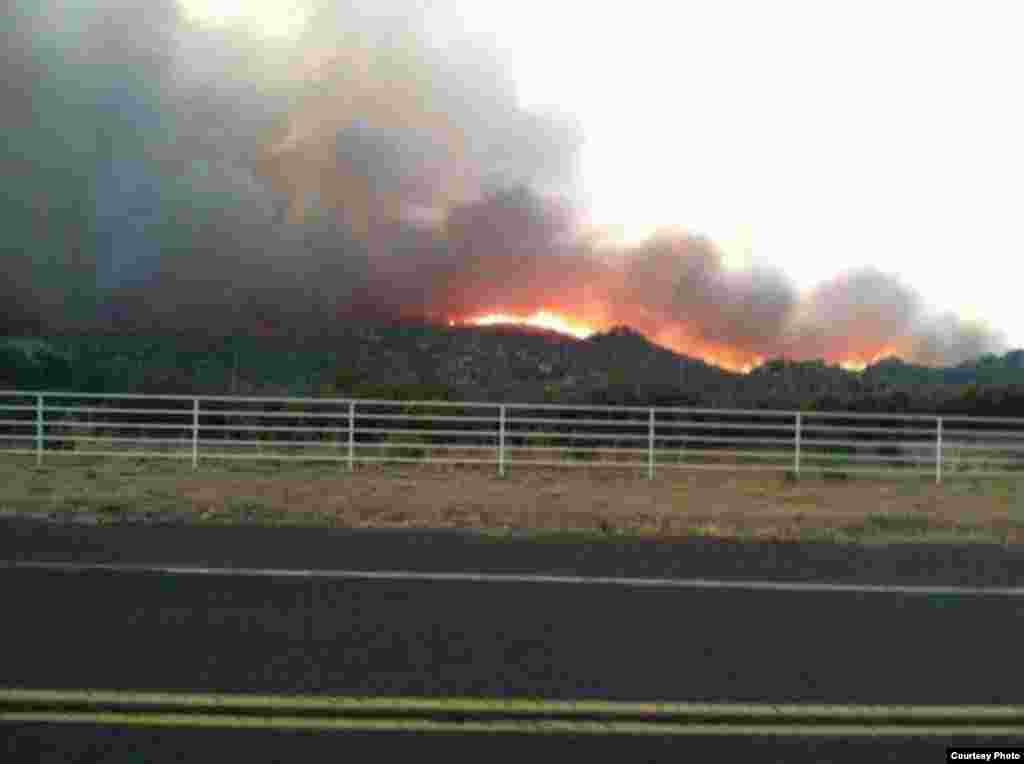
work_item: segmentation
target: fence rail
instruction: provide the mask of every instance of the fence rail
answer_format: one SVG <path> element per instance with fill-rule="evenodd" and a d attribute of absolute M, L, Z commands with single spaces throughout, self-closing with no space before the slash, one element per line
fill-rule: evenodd
<path fill-rule="evenodd" d="M 664 470 L 769 470 L 808 474 L 930 475 L 937 481 L 960 476 L 1024 475 L 1024 419 L 830 412 L 712 409 L 657 407 L 560 406 L 553 404 L 208 396 L 160 396 L 14 391 L 0 391 L 0 454 L 34 456 L 37 464 L 51 458 L 86 456 L 190 459 L 193 467 L 215 460 L 254 459 L 343 463 L 351 471 L 356 465 L 385 462 L 492 465 L 501 474 L 518 467 L 596 467 L 638 470 L 650 477 Z"/>

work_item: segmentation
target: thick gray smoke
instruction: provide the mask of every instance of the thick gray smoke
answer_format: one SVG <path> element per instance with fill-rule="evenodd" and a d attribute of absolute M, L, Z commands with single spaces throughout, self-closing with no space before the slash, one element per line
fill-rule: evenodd
<path fill-rule="evenodd" d="M 712 242 L 683 235 L 660 237 L 631 248 L 594 245 L 576 220 L 575 179 L 582 129 L 570 117 L 524 110 L 495 50 L 466 35 L 451 4 L 385 0 L 320 4 L 295 39 L 267 39 L 241 27 L 212 27 L 188 20 L 174 0 L 44 0 L 11 5 L 0 31 L 4 141 L 0 148 L 0 211 L 5 222 L 0 287 L 5 332 L 94 330 L 279 331 L 319 335 L 352 320 L 469 318 L 487 312 L 527 313 L 550 308 L 601 327 L 628 323 L 658 341 L 737 366 L 766 357 L 869 358 L 885 349 L 928 364 L 950 363 L 1002 348 L 999 336 L 949 316 L 930 316 L 916 292 L 873 270 L 841 275 L 803 299 L 785 275 L 773 269 L 727 270 Z"/>

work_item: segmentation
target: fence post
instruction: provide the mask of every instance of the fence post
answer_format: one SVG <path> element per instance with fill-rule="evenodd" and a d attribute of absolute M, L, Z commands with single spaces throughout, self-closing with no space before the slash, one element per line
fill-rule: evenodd
<path fill-rule="evenodd" d="M 801 446 L 802 414 L 798 411 L 795 415 L 795 460 L 794 465 L 795 475 L 799 476 L 800 472 Z"/>
<path fill-rule="evenodd" d="M 36 410 L 36 444 L 37 466 L 42 464 L 43 454 L 44 432 L 44 395 L 37 395 Z"/>
<path fill-rule="evenodd" d="M 193 415 L 192 438 L 192 467 L 195 471 L 198 466 L 199 428 L 199 398 L 193 398 Z"/>
<path fill-rule="evenodd" d="M 649 438 L 648 461 L 648 479 L 653 481 L 654 471 L 654 452 L 655 430 L 655 409 L 651 406 L 649 413 Z"/>
<path fill-rule="evenodd" d="M 354 469 L 354 433 L 355 411 L 355 401 L 349 401 L 348 432 L 348 469 L 351 473 Z"/>
<path fill-rule="evenodd" d="M 498 452 L 499 470 L 499 476 L 505 476 L 505 445 L 506 405 L 502 404 L 499 409 L 499 448 Z"/>
<path fill-rule="evenodd" d="M 936 453 L 936 484 L 940 484 L 942 475 L 942 426 L 943 422 L 941 417 L 937 417 L 937 430 Z"/>

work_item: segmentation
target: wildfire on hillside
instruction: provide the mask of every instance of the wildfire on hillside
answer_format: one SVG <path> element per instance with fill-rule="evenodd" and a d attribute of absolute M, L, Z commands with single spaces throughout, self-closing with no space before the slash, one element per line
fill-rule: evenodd
<path fill-rule="evenodd" d="M 497 311 L 464 318 L 449 318 L 448 326 L 519 326 L 546 330 L 583 340 L 613 327 L 606 321 L 589 323 L 568 313 L 544 309 L 529 313 L 515 314 Z M 651 341 L 680 354 L 696 358 L 729 371 L 746 374 L 770 360 L 763 355 L 685 337 L 676 329 L 665 329 L 649 337 Z M 892 344 L 878 349 L 846 349 L 823 354 L 826 362 L 851 371 L 862 371 L 868 366 L 888 357 L 901 357 L 901 350 Z"/>
<path fill-rule="evenodd" d="M 926 365 L 953 365 L 1007 349 L 1002 334 L 949 313 L 937 314 L 914 287 L 874 268 L 856 268 L 806 286 L 757 254 L 749 229 L 742 257 L 731 257 L 705 233 L 683 227 L 705 216 L 686 202 L 703 196 L 693 177 L 670 178 L 667 166 L 630 169 L 680 188 L 662 209 L 644 211 L 668 226 L 632 242 L 595 217 L 582 172 L 585 127 L 554 94 L 550 108 L 528 107 L 496 41 L 467 29 L 457 3 L 313 1 L 306 28 L 270 43 L 244 24 L 204 24 L 176 12 L 181 0 L 137 3 L 85 0 L 73 3 L 14 3 L 4 64 L 11 88 L 31 108 L 13 108 L 4 136 L 25 155 L 1 179 L 0 207 L 12 224 L 0 292 L 0 324 L 9 332 L 133 331 L 254 333 L 260 336 L 324 336 L 347 324 L 408 321 L 480 325 L 507 323 L 550 329 L 578 338 L 626 325 L 660 346 L 736 371 L 752 370 L 768 359 L 823 360 L 858 368 L 888 354 Z M 50 167 L 66 166 L 76 182 L 51 184 Z M 893 250 L 895 243 L 880 241 L 877 253 L 852 253 L 852 263 Z M 645 116 L 638 113 L 636 140 L 647 141 Z M 723 227 L 738 211 L 720 209 L 713 216 Z M 636 189 L 632 212 L 651 189 Z"/>
<path fill-rule="evenodd" d="M 841 273 L 804 292 L 779 268 L 767 263 L 731 264 L 720 247 L 703 235 L 670 228 L 631 244 L 607 238 L 589 220 L 574 180 L 582 135 L 573 119 L 523 109 L 492 55 L 478 46 L 437 48 L 402 29 L 348 20 L 338 25 L 325 16 L 323 30 L 337 26 L 352 30 L 341 39 L 325 38 L 300 56 L 297 76 L 311 83 L 293 102 L 280 130 L 258 152 L 257 173 L 279 195 L 279 216 L 298 230 L 290 238 L 321 258 L 324 267 L 306 272 L 307 283 L 324 282 L 323 312 L 344 320 L 374 316 L 449 322 L 453 326 L 513 325 L 554 331 L 581 340 L 617 326 L 628 326 L 659 345 L 732 371 L 749 372 L 770 359 L 816 360 L 858 370 L 887 355 L 925 364 L 955 363 L 999 347 L 999 338 L 985 328 L 930 314 L 920 294 L 896 278 L 871 268 Z"/>

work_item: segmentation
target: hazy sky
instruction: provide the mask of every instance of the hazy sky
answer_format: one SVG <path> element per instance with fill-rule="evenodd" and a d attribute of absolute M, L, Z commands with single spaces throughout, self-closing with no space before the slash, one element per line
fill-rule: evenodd
<path fill-rule="evenodd" d="M 1023 12 L 1012 2 L 934 3 L 901 0 L 831 3 L 778 0 L 769 4 L 736 0 L 667 3 L 638 0 L 626 3 L 459 0 L 463 18 L 473 34 L 489 36 L 500 49 L 525 106 L 556 107 L 580 120 L 585 137 L 579 172 L 594 224 L 619 227 L 624 238 L 636 239 L 662 226 L 680 226 L 709 235 L 739 263 L 745 257 L 782 267 L 803 289 L 855 266 L 872 265 L 905 278 L 936 308 L 957 310 L 964 318 L 980 318 L 1005 331 L 1012 346 L 1024 346 L 1024 314 L 1019 313 L 1016 265 L 1024 240 L 1018 224 L 1024 129 L 1018 81 L 1024 62 L 1019 40 Z M 225 19 L 245 16 L 269 34 L 288 33 L 297 20 L 281 10 L 294 4 L 255 0 L 182 0 L 194 14 Z"/>

